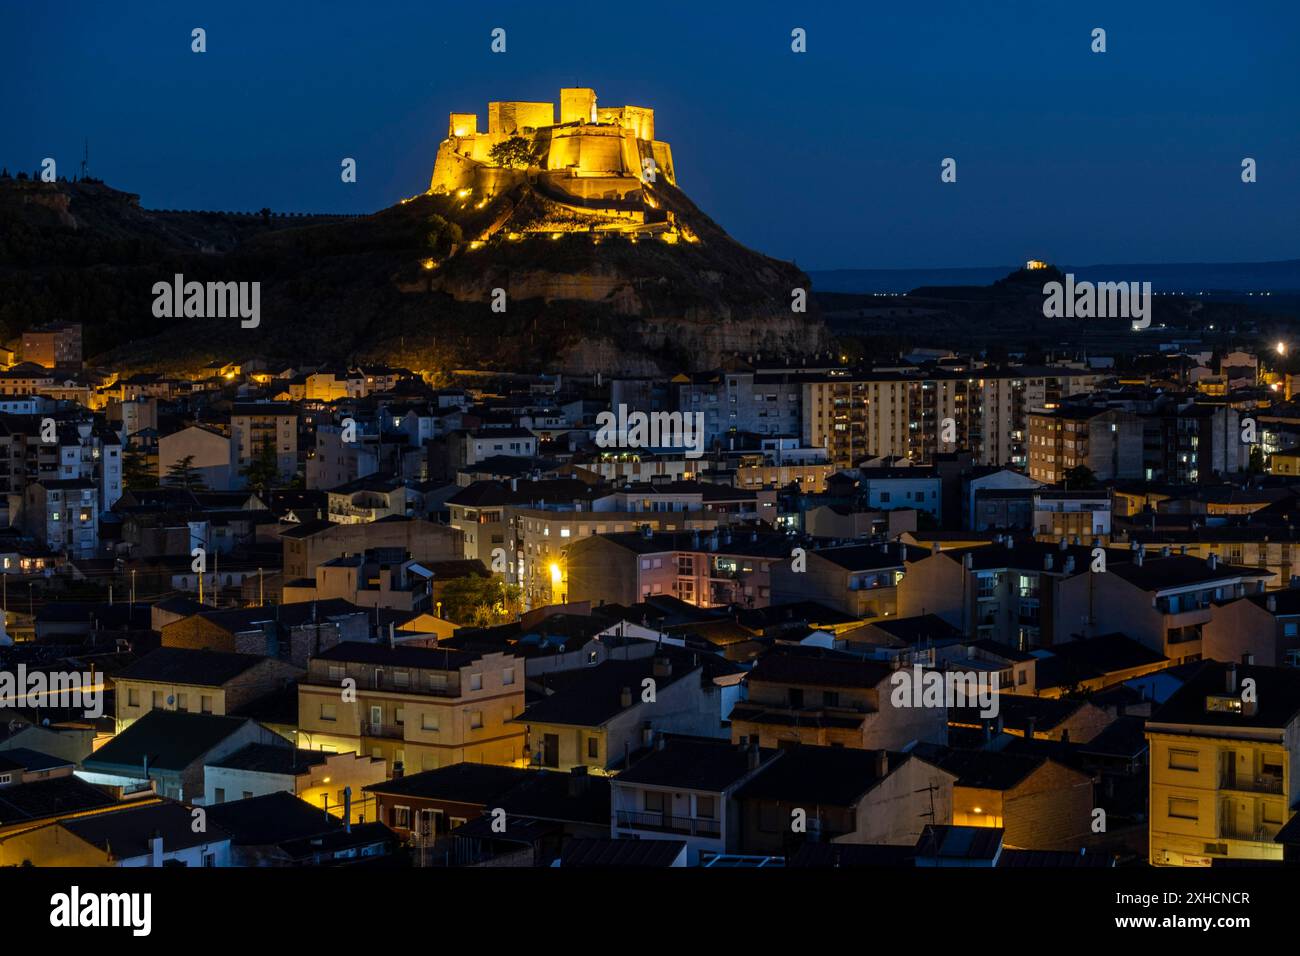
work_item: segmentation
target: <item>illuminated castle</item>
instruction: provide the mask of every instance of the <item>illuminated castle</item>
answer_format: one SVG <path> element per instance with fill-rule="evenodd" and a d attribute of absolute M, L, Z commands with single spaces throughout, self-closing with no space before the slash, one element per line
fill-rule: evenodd
<path fill-rule="evenodd" d="M 430 185 L 430 193 L 472 195 L 482 202 L 526 180 L 552 201 L 571 206 L 575 213 L 612 220 L 606 228 L 643 229 L 666 216 L 645 215 L 658 207 L 642 187 L 647 183 L 676 183 L 670 144 L 654 138 L 654 110 L 639 106 L 598 107 L 595 91 L 587 88 L 562 88 L 557 123 L 554 103 L 510 101 L 488 103 L 487 132 L 480 132 L 476 113 L 450 113 L 447 138 L 440 144 Z M 521 160 L 517 152 L 511 163 L 493 155 L 494 147 L 519 137 L 528 145 L 527 157 Z"/>

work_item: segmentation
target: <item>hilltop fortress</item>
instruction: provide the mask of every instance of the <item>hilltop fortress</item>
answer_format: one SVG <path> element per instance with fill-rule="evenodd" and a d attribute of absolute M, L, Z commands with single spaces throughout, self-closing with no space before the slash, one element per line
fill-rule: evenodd
<path fill-rule="evenodd" d="M 572 214 L 566 226 L 553 220 L 526 231 L 610 231 L 659 234 L 671 241 L 680 234 L 671 213 L 662 210 L 652 195 L 654 183 L 677 184 L 670 145 L 655 138 L 653 109 L 637 106 L 599 107 L 593 88 L 562 88 L 557 123 L 554 103 L 510 101 L 488 103 L 487 132 L 479 132 L 477 113 L 450 113 L 447 138 L 439 145 L 429 192 L 471 197 L 481 205 L 524 181 Z"/>

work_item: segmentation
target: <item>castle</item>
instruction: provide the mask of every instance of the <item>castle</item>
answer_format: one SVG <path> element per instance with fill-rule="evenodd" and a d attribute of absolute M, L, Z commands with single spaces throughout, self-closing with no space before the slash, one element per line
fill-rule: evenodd
<path fill-rule="evenodd" d="M 655 138 L 653 109 L 637 106 L 599 107 L 593 88 L 562 88 L 557 123 L 554 103 L 510 101 L 488 103 L 487 132 L 479 132 L 477 113 L 450 113 L 447 138 L 439 146 L 429 190 L 432 194 L 472 195 L 481 203 L 526 180 L 547 198 L 571 210 L 578 229 L 582 220 L 596 220 L 599 225 L 586 224 L 589 229 L 677 234 L 669 215 L 662 213 L 643 187 L 658 182 L 676 183 L 670 144 Z M 529 148 L 526 158 L 505 162 L 492 149 L 515 138 L 522 138 Z"/>

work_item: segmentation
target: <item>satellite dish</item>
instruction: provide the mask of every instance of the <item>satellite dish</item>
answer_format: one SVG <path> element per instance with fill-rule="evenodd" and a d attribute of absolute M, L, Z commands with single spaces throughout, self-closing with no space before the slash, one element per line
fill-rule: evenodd
<path fill-rule="evenodd" d="M 169 695 L 166 700 L 167 704 L 170 706 L 174 705 L 176 699 L 174 695 Z"/>

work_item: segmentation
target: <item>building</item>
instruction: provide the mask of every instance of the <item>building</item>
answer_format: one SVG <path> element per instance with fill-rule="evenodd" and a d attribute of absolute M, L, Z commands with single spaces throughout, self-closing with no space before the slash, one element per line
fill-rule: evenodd
<path fill-rule="evenodd" d="M 246 469 L 254 462 L 260 459 L 268 447 L 273 451 L 280 481 L 291 481 L 298 471 L 298 429 L 299 413 L 297 407 L 290 404 L 260 403 L 236 403 L 231 409 L 231 440 L 236 448 L 236 461 L 239 469 Z"/>
<path fill-rule="evenodd" d="M 259 743 L 288 748 L 292 745 L 280 735 L 251 719 L 167 710 L 151 710 L 83 761 L 81 776 L 90 783 L 131 789 L 146 786 L 152 781 L 157 792 L 171 799 L 198 802 L 205 793 L 204 770 L 206 765 L 250 743 Z"/>
<path fill-rule="evenodd" d="M 80 369 L 82 362 L 82 325 L 75 323 L 53 323 L 23 332 L 21 348 L 22 361 L 33 363 L 48 369 L 63 368 Z"/>
<path fill-rule="evenodd" d="M 532 704 L 515 719 L 527 728 L 526 752 L 532 765 L 566 771 L 578 765 L 600 773 L 628 763 L 631 753 L 649 745 L 653 732 L 723 737 L 719 716 L 721 689 L 705 679 L 701 666 L 688 653 L 672 653 L 665 647 L 653 656 L 629 660 L 607 659 L 598 665 L 574 671 L 549 673 L 543 682 L 545 696 Z"/>
<path fill-rule="evenodd" d="M 1273 839 L 1292 818 L 1300 793 L 1300 775 L 1295 772 L 1300 742 L 1300 672 L 1291 669 L 1208 662 L 1154 712 L 1145 729 L 1150 746 L 1150 864 L 1157 866 L 1211 866 L 1215 860 L 1281 860 L 1284 848 Z"/>
<path fill-rule="evenodd" d="M 1250 594 L 1213 606 L 1209 620 L 1202 627 L 1202 653 L 1205 658 L 1220 661 L 1245 661 L 1266 666 L 1300 668 L 1300 589 L 1293 587 L 1281 590 Z"/>
<path fill-rule="evenodd" d="M 524 661 L 506 651 L 485 653 L 345 641 L 310 658 L 307 676 L 298 684 L 300 741 L 310 749 L 358 753 L 387 761 L 390 772 L 433 769 L 464 761 L 512 766 L 524 760 L 525 728 L 512 720 L 524 711 Z"/>
<path fill-rule="evenodd" d="M 696 866 L 713 856 L 737 852 L 742 834 L 742 810 L 736 798 L 737 791 L 780 755 L 773 749 L 760 749 L 756 740 L 743 744 L 686 737 L 661 737 L 657 737 L 650 752 L 611 780 L 611 834 L 615 839 L 666 840 L 686 840 L 689 866 Z"/>
<path fill-rule="evenodd" d="M 116 717 L 115 733 L 120 734 L 139 718 L 155 709 L 225 716 L 258 699 L 276 692 L 302 673 L 299 669 L 276 659 L 253 654 L 227 653 L 204 649 L 159 647 L 114 674 Z"/>
<path fill-rule="evenodd" d="M 771 597 L 774 604 L 805 600 L 815 601 L 855 618 L 875 618 L 898 614 L 897 591 L 908 562 L 922 559 L 927 552 L 898 542 L 877 544 L 846 545 L 806 550 L 802 566 L 790 561 L 773 563 L 771 574 Z"/>
<path fill-rule="evenodd" d="M 738 851 L 744 854 L 792 857 L 808 841 L 859 844 L 914 845 L 928 823 L 951 821 L 955 775 L 908 753 L 801 745 L 780 751 L 780 756 L 736 792 L 742 819 Z"/>
<path fill-rule="evenodd" d="M 99 550 L 98 534 L 100 505 L 99 490 L 94 481 L 84 478 L 65 479 L 39 479 L 28 482 L 25 488 L 21 527 L 41 543 L 72 558 L 88 558 L 96 556 Z"/>
<path fill-rule="evenodd" d="M 776 645 L 758 661 L 746 678 L 748 697 L 735 706 L 730 715 L 732 740 L 755 740 L 765 747 L 787 746 L 796 743 L 875 750 L 899 749 L 914 741 L 947 742 L 947 709 L 942 706 L 894 706 L 891 699 L 895 666 L 887 661 L 866 660 L 855 655 L 811 647 Z"/>
<path fill-rule="evenodd" d="M 388 779 L 387 766 L 384 760 L 352 753 L 334 753 L 260 744 L 250 744 L 205 765 L 204 803 L 209 806 L 281 792 L 293 794 L 306 803 L 342 819 L 346 811 L 352 823 L 376 819 L 374 806 L 363 792 L 365 787 Z"/>
<path fill-rule="evenodd" d="M 158 464 L 157 473 L 160 481 L 166 478 L 171 470 L 188 458 L 190 467 L 205 488 L 213 490 L 230 490 L 244 486 L 244 481 L 240 474 L 237 444 L 227 435 L 209 426 L 193 425 L 159 437 L 158 443 Z"/>
<path fill-rule="evenodd" d="M 771 576 L 774 565 L 789 560 L 792 545 L 786 535 L 756 532 L 735 532 L 725 528 L 704 533 L 693 531 L 686 533 L 643 531 L 631 533 L 598 534 L 571 541 L 564 553 L 564 561 L 555 565 L 564 600 L 603 602 L 631 605 L 655 595 L 669 595 L 687 603 L 706 608 L 732 604 L 761 608 L 771 603 Z"/>
<path fill-rule="evenodd" d="M 172 801 L 144 803 L 82 817 L 67 818 L 11 836 L 0 843 L 0 860 L 13 866 L 25 862 L 44 867 L 224 867 L 230 865 L 230 836 L 213 823 L 196 830 L 191 807 Z"/>

